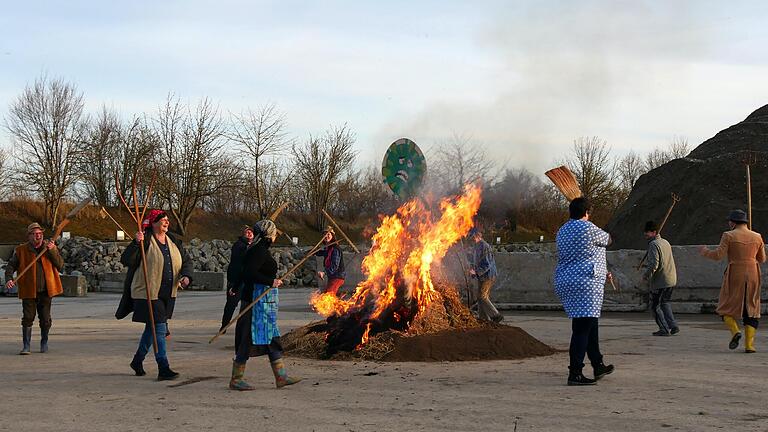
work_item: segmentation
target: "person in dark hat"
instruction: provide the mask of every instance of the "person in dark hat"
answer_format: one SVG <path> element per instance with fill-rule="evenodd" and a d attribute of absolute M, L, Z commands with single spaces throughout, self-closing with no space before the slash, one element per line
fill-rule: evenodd
<path fill-rule="evenodd" d="M 667 240 L 662 238 L 654 221 L 646 221 L 644 228 L 644 234 L 648 243 L 643 280 L 649 284 L 650 300 L 650 305 L 658 330 L 652 334 L 656 336 L 670 336 L 678 333 L 679 329 L 669 302 L 674 288 L 677 282 L 676 268 L 671 246 Z"/>
<path fill-rule="evenodd" d="M 252 243 L 254 238 L 253 228 L 246 224 L 242 229 L 242 235 L 234 243 L 231 249 L 230 262 L 227 268 L 227 285 L 226 302 L 221 322 L 220 332 L 231 320 L 234 312 L 240 300 L 240 294 L 243 281 L 242 276 L 243 258 L 245 253 Z"/>
<path fill-rule="evenodd" d="M 711 250 L 705 246 L 700 247 L 700 254 L 705 257 L 717 261 L 727 257 L 728 265 L 725 271 L 716 311 L 722 318 L 731 333 L 729 348 L 733 350 L 738 347 L 742 334 L 736 319 L 741 316 L 743 322 L 745 335 L 745 353 L 755 353 L 754 340 L 761 312 L 761 274 L 759 265 L 767 260 L 762 235 L 749 229 L 747 215 L 743 210 L 734 210 L 729 213 L 728 223 L 731 230 L 723 233 L 718 248 Z"/>
<path fill-rule="evenodd" d="M 346 275 L 342 251 L 337 242 L 335 232 L 330 225 L 323 232 L 324 235 L 323 240 L 324 248 L 316 253 L 315 255 L 323 258 L 323 271 L 318 271 L 317 275 L 321 280 L 326 279 L 326 286 L 323 292 L 336 295 L 344 283 Z"/>
<path fill-rule="evenodd" d="M 44 229 L 37 223 L 32 223 L 27 228 L 28 242 L 17 246 L 5 269 L 6 291 L 18 287 L 18 297 L 22 302 L 23 316 L 21 321 L 23 346 L 20 354 L 25 355 L 30 354 L 32 326 L 37 312 L 41 332 L 40 353 L 48 352 L 48 342 L 49 332 L 52 325 L 51 310 L 52 298 L 63 293 L 59 272 L 64 268 L 64 262 L 54 242 L 50 240 L 45 241 L 43 237 Z M 41 258 L 17 281 L 13 277 L 15 272 L 24 270 L 42 252 Z"/>
<path fill-rule="evenodd" d="M 484 320 L 496 322 L 497 323 L 503 320 L 503 316 L 495 307 L 490 300 L 490 293 L 498 275 L 495 260 L 491 246 L 483 240 L 482 234 L 477 228 L 473 227 L 468 233 L 469 237 L 475 244 L 472 251 L 472 257 L 469 272 L 472 277 L 476 278 L 478 282 L 477 295 L 477 305 L 479 318 Z"/>

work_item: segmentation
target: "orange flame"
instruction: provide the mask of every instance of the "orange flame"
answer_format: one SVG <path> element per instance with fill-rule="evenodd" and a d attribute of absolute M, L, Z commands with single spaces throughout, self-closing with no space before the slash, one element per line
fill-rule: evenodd
<path fill-rule="evenodd" d="M 391 314 L 395 322 L 404 319 L 409 323 L 432 302 L 441 298 L 432 283 L 431 272 L 432 265 L 440 262 L 451 246 L 467 234 L 473 225 L 473 220 L 481 201 L 481 188 L 476 185 L 466 185 L 461 196 L 445 198 L 440 202 L 439 219 L 417 198 L 403 204 L 394 215 L 384 217 L 373 239 L 373 245 L 361 264 L 365 279 L 358 284 L 354 293 L 349 298 L 338 298 L 334 295 L 316 293 L 311 296 L 310 303 L 315 311 L 324 316 L 342 316 L 351 312 L 369 308 L 371 312 L 366 316 L 367 324 L 359 348 L 367 341 L 371 326 L 370 320 L 378 320 L 398 300 L 403 300 L 407 303 L 415 302 L 417 309 L 416 316 L 405 317 L 398 313 Z"/>

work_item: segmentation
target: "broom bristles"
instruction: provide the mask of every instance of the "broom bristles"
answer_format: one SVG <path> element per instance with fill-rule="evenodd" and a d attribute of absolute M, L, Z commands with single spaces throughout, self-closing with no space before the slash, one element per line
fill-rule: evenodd
<path fill-rule="evenodd" d="M 545 172 L 545 174 L 554 184 L 562 194 L 566 197 L 568 201 L 572 201 L 573 199 L 581 197 L 582 193 L 579 186 L 576 178 L 572 172 L 565 166 L 561 166 Z"/>

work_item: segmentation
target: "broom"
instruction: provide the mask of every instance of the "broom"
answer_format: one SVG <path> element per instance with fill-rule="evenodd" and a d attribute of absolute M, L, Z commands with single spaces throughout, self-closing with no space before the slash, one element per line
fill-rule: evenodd
<path fill-rule="evenodd" d="M 576 178 L 572 172 L 565 166 L 559 166 L 561 167 L 554 168 L 545 172 L 545 175 L 551 180 L 561 193 L 565 196 L 568 201 L 572 201 L 573 199 L 581 197 L 583 195 L 581 191 Z"/>

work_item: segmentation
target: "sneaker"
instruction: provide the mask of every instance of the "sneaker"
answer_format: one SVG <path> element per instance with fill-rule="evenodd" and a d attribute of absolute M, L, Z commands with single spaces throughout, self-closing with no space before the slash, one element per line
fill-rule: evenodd
<path fill-rule="evenodd" d="M 680 330 L 679 329 L 678 327 L 675 327 L 671 329 L 671 334 L 674 335 L 678 334 Z"/>
<path fill-rule="evenodd" d="M 157 380 L 159 381 L 170 380 L 174 380 L 179 377 L 179 373 L 176 372 L 170 369 L 170 367 L 159 367 Z"/>
<path fill-rule="evenodd" d="M 597 385 L 597 380 L 588 378 L 581 373 L 577 375 L 573 375 L 569 374 L 567 382 L 568 387 L 569 386 Z"/>
<path fill-rule="evenodd" d="M 659 330 L 657 331 L 652 333 L 653 336 L 671 336 L 671 334 L 665 330 Z"/>

